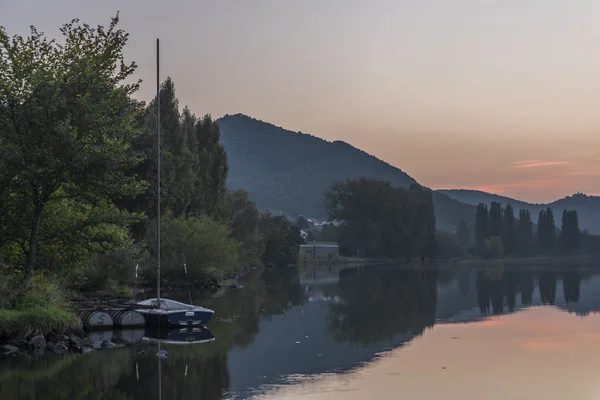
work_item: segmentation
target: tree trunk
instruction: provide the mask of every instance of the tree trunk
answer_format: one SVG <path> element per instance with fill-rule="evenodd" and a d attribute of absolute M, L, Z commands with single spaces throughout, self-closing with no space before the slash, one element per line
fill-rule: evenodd
<path fill-rule="evenodd" d="M 36 209 L 36 213 L 32 222 L 31 231 L 29 241 L 29 249 L 28 249 L 25 267 L 25 286 L 28 287 L 35 271 L 36 261 L 38 242 L 38 234 L 41 217 L 43 209 L 43 205 Z"/>

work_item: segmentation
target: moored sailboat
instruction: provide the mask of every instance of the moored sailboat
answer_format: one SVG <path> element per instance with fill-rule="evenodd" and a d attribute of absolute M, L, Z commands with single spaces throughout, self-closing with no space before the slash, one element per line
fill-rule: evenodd
<path fill-rule="evenodd" d="M 136 303 L 136 304 L 144 307 L 135 310 L 146 317 L 146 325 L 157 326 L 169 325 L 178 326 L 192 326 L 206 324 L 212 317 L 215 311 L 209 309 L 168 299 L 161 299 L 160 294 L 160 285 L 161 281 L 160 272 L 160 245 L 161 197 L 161 150 L 160 127 L 160 81 L 159 58 L 159 40 L 158 38 L 156 43 L 157 59 L 156 69 L 157 73 L 157 88 L 156 101 L 157 113 L 156 112 L 157 123 L 157 220 L 157 297 Z"/>

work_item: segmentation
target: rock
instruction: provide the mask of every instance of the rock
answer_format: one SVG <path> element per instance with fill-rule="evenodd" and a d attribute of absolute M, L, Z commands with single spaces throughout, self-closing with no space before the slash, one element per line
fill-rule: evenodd
<path fill-rule="evenodd" d="M 5 343 L 8 345 L 13 346 L 18 348 L 19 349 L 26 349 L 28 348 L 28 344 L 27 340 L 21 339 L 17 339 L 19 340 L 10 340 Z"/>
<path fill-rule="evenodd" d="M 51 349 L 57 354 L 63 354 L 67 352 L 68 350 L 68 348 L 65 343 L 66 342 L 60 341 L 53 345 Z"/>
<path fill-rule="evenodd" d="M 103 340 L 101 346 L 103 348 L 110 348 L 115 346 L 115 344 L 108 340 Z"/>
<path fill-rule="evenodd" d="M 28 347 L 31 348 L 37 349 L 41 349 L 45 348 L 46 344 L 46 340 L 43 335 L 37 335 L 30 339 L 28 343 Z"/>
<path fill-rule="evenodd" d="M 0 356 L 6 357 L 18 354 L 19 352 L 19 348 L 15 346 L 7 344 L 0 347 Z"/>
<path fill-rule="evenodd" d="M 94 349 L 101 349 L 102 347 L 102 342 L 100 341 L 93 341 L 95 342 L 91 343 L 91 347 Z"/>
<path fill-rule="evenodd" d="M 92 352 L 94 350 L 91 348 L 86 346 L 82 346 L 81 349 L 81 354 L 88 354 Z"/>

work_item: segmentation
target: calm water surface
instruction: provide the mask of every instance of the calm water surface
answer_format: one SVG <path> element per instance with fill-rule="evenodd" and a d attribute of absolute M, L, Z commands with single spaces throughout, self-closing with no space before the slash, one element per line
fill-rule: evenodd
<path fill-rule="evenodd" d="M 594 262 L 575 261 L 549 264 L 516 263 L 458 264 L 427 269 L 426 274 L 393 266 L 344 267 L 306 267 L 276 271 L 259 271 L 249 277 L 243 289 L 231 290 L 220 297 L 201 302 L 217 311 L 217 317 L 207 325 L 212 342 L 188 345 L 159 345 L 142 340 L 145 331 L 119 331 L 104 333 L 116 343 L 138 342 L 129 346 L 99 351 L 85 356 L 48 354 L 32 359 L 18 358 L 0 364 L 0 399 L 369 399 L 600 399 L 600 315 L 600 270 Z M 156 355 L 159 350 L 167 350 L 167 357 L 161 360 Z"/>

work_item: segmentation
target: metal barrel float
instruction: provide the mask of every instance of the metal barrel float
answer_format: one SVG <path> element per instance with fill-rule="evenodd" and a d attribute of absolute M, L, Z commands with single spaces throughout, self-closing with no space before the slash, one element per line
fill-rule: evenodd
<path fill-rule="evenodd" d="M 97 331 L 89 332 L 87 336 L 91 343 L 110 341 L 113 339 L 113 334 L 114 334 L 112 330 L 104 330 L 100 331 Z"/>
<path fill-rule="evenodd" d="M 145 329 L 118 329 L 114 331 L 115 339 L 128 344 L 140 343 L 145 335 Z"/>
<path fill-rule="evenodd" d="M 107 310 L 108 314 L 112 317 L 115 326 L 120 327 L 137 327 L 145 325 L 145 317 L 140 313 L 134 310 L 130 309 L 111 309 Z"/>
<path fill-rule="evenodd" d="M 113 318 L 107 313 L 103 311 L 95 310 L 80 310 L 76 312 L 81 319 L 85 327 L 92 329 L 104 329 L 113 327 Z"/>

